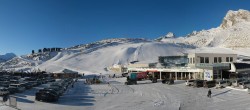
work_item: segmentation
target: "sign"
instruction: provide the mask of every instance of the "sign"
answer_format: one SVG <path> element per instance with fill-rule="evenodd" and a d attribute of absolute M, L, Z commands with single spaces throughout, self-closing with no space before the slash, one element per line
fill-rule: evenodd
<path fill-rule="evenodd" d="M 17 106 L 17 102 L 15 97 L 10 96 L 9 101 L 9 105 L 12 107 L 16 108 Z"/>
<path fill-rule="evenodd" d="M 204 80 L 208 80 L 207 81 L 213 80 L 213 71 L 211 70 L 205 70 L 204 73 Z"/>

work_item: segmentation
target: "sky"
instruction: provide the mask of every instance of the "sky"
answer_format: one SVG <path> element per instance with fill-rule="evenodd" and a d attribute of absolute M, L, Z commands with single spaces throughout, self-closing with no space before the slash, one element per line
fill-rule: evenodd
<path fill-rule="evenodd" d="M 105 39 L 116 38 L 137 38 L 154 39 L 165 35 L 169 32 L 173 32 L 177 36 L 184 36 L 195 30 L 197 31 L 218 27 L 221 23 L 226 13 L 230 10 L 237 10 L 241 9 L 250 10 L 250 1 L 244 0 L 0 0 L 0 54 L 3 54 L 12 52 L 18 55 L 30 54 L 32 50 L 36 51 L 43 48 L 58 47 L 65 48 L 81 44 L 85 44 Z"/>

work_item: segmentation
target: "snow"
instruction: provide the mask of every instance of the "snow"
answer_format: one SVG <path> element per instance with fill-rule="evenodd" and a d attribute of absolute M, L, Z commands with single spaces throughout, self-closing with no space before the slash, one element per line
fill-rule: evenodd
<path fill-rule="evenodd" d="M 76 82 L 74 88 L 70 88 L 66 91 L 64 95 L 60 97 L 59 101 L 54 103 L 49 103 L 45 102 L 35 101 L 35 92 L 39 89 L 46 86 L 46 85 L 27 90 L 23 93 L 15 94 L 17 98 L 17 107 L 22 110 L 88 110 L 180 110 L 198 110 L 196 109 L 205 110 L 221 110 L 230 109 L 245 110 L 250 107 L 249 102 L 250 101 L 249 94 L 245 91 L 240 91 L 236 89 L 228 88 L 219 89 L 211 88 L 212 92 L 212 98 L 208 98 L 206 95 L 208 90 L 207 88 L 196 88 L 185 86 L 184 81 L 175 81 L 175 85 L 170 85 L 159 83 L 152 83 L 149 81 L 139 81 L 137 85 L 124 85 L 126 78 L 116 78 L 110 80 L 111 87 L 107 84 L 101 84 L 85 85 L 84 80 L 80 80 Z M 13 110 L 13 108 L 9 108 L 6 106 L 0 106 L 0 109 L 9 110 Z"/>

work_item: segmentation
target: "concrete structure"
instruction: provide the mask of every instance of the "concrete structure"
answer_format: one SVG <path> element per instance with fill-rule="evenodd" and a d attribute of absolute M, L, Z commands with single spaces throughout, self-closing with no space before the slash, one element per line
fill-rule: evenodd
<path fill-rule="evenodd" d="M 190 79 L 201 79 L 210 80 L 217 79 L 221 79 L 223 78 L 222 71 L 226 70 L 230 70 L 230 62 L 235 62 L 237 58 L 237 55 L 235 54 L 229 54 L 209 53 L 194 53 L 192 54 L 187 54 L 188 62 L 188 66 L 181 67 L 161 68 L 150 68 L 146 66 L 139 67 L 139 65 L 136 66 L 138 67 L 134 67 L 128 66 L 128 72 L 150 72 L 155 74 L 159 79 L 166 78 L 173 78 L 176 80 L 181 79 L 179 80 Z M 229 77 L 229 74 L 223 76 L 228 77 Z"/>
<path fill-rule="evenodd" d="M 223 77 L 222 71 L 231 69 L 230 68 L 230 63 L 232 62 L 236 62 L 237 56 L 237 54 L 230 54 L 212 53 L 191 53 L 193 54 L 188 54 L 188 66 L 192 68 L 198 68 L 203 69 L 204 73 L 202 73 L 199 75 L 203 74 L 205 80 L 211 80 L 216 79 L 229 78 L 229 74 L 224 74 L 224 76 Z"/>
<path fill-rule="evenodd" d="M 223 62 L 236 62 L 237 56 L 237 54 L 227 54 L 211 53 L 191 53 L 193 54 L 188 54 L 188 67 L 194 67 L 192 68 L 196 67 L 201 64 L 219 64 Z"/>

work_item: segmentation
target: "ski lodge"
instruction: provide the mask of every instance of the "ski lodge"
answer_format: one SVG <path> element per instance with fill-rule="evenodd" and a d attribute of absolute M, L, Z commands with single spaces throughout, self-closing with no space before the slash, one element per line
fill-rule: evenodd
<path fill-rule="evenodd" d="M 173 78 L 176 80 L 197 79 L 208 80 L 223 79 L 223 78 L 227 79 L 237 77 L 237 74 L 245 72 L 250 72 L 250 64 L 240 63 L 236 63 L 237 58 L 237 54 L 232 54 L 212 53 L 192 53 L 190 54 L 186 54 L 182 56 L 160 56 L 159 58 L 159 62 L 157 63 L 145 64 L 132 64 L 128 65 L 127 70 L 129 72 L 146 72 L 153 73 L 154 77 L 157 77 L 158 79 L 167 78 Z"/>

